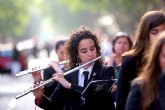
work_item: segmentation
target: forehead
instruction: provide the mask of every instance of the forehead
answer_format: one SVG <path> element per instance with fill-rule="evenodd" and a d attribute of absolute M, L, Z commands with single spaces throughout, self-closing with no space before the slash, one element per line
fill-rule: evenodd
<path fill-rule="evenodd" d="M 63 51 L 64 49 L 64 45 L 60 45 L 57 49 L 56 51 Z"/>
<path fill-rule="evenodd" d="M 128 38 L 126 37 L 121 37 L 117 39 L 116 42 L 119 41 L 128 41 Z"/>
<path fill-rule="evenodd" d="M 79 42 L 78 48 L 86 48 L 90 47 L 94 45 L 94 41 L 93 40 L 89 38 L 90 39 L 84 39 Z"/>
<path fill-rule="evenodd" d="M 160 25 L 151 29 L 151 30 L 156 29 L 161 31 L 165 30 L 165 23 L 164 23 Z"/>

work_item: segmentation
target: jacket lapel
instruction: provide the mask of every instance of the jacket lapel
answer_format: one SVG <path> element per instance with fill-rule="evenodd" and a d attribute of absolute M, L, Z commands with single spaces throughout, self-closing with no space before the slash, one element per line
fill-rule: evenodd
<path fill-rule="evenodd" d="M 73 71 L 72 77 L 72 81 L 71 82 L 76 85 L 78 85 L 78 74 L 79 70 L 78 70 L 74 72 Z"/>
<path fill-rule="evenodd" d="M 96 62 L 93 67 L 92 72 L 89 79 L 89 82 L 93 80 L 96 80 L 99 74 L 101 67 L 101 65 L 100 65 Z"/>

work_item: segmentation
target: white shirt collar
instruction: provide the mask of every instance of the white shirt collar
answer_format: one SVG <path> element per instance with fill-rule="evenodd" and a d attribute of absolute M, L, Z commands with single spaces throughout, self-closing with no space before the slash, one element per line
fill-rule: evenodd
<path fill-rule="evenodd" d="M 94 64 L 89 67 L 87 68 L 89 69 L 80 68 L 79 71 L 80 75 L 82 75 L 84 71 L 89 71 L 89 76 L 91 74 Z"/>
<path fill-rule="evenodd" d="M 79 70 L 78 81 L 78 85 L 83 87 L 84 85 L 84 77 L 83 72 L 85 71 L 89 71 L 88 79 L 89 79 L 92 71 L 93 70 L 94 62 L 92 66 L 91 64 L 90 68 L 89 66 L 88 69 L 80 68 Z"/>

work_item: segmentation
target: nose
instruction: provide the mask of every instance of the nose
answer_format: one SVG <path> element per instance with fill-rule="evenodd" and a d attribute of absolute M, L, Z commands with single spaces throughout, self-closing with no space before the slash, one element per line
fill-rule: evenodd
<path fill-rule="evenodd" d="M 92 56 L 92 51 L 89 50 L 87 54 L 89 55 L 87 56 Z"/>

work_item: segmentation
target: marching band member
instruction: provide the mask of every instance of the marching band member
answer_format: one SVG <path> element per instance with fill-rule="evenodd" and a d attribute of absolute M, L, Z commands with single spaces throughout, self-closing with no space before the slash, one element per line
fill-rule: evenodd
<path fill-rule="evenodd" d="M 36 94 L 42 92 L 40 89 L 36 91 L 33 92 L 36 97 L 39 101 L 38 106 L 44 109 L 46 109 L 51 110 L 52 108 L 58 110 L 87 110 L 92 109 L 99 110 L 103 109 L 104 110 L 108 109 L 109 110 L 113 110 L 115 109 L 114 104 L 112 100 L 111 92 L 104 94 L 101 95 L 102 97 L 97 96 L 87 100 L 85 100 L 85 105 L 81 94 L 84 89 L 89 82 L 93 80 L 109 80 L 113 78 L 114 76 L 114 68 L 112 67 L 107 67 L 103 66 L 103 60 L 102 59 L 98 60 L 93 63 L 89 64 L 78 70 L 64 76 L 63 74 L 59 73 L 54 74 L 53 79 L 58 82 L 58 86 L 55 88 L 54 92 L 49 99 L 45 98 L 42 94 L 39 98 Z M 81 65 L 94 59 L 99 56 L 101 56 L 101 49 L 100 44 L 96 36 L 90 30 L 85 27 L 80 27 L 71 33 L 70 39 L 66 42 L 66 57 L 69 62 L 67 66 L 67 68 L 73 69 L 79 65 Z M 95 96 L 94 92 L 92 96 Z"/>

